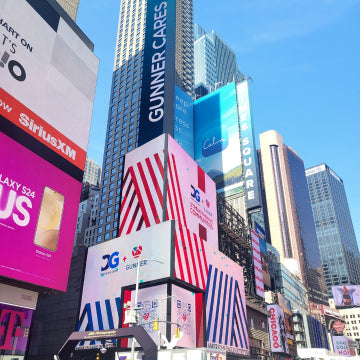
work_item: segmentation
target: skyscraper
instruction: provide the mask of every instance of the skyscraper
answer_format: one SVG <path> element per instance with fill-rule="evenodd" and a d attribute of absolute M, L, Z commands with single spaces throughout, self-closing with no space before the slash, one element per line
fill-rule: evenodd
<path fill-rule="evenodd" d="M 159 4 L 154 0 L 122 0 L 120 8 L 119 21 L 114 62 L 105 146 L 104 152 L 100 201 L 100 207 L 98 217 L 97 242 L 111 239 L 117 236 L 124 155 L 136 147 L 167 131 L 178 141 L 175 111 L 175 102 L 190 103 L 193 86 L 193 0 L 164 1 Z M 192 123 L 187 130 L 192 134 Z"/>
<path fill-rule="evenodd" d="M 96 162 L 89 158 L 86 158 L 85 168 L 84 172 L 83 183 L 90 183 L 88 184 L 99 186 L 101 177 L 101 168 Z"/>
<path fill-rule="evenodd" d="M 343 180 L 330 168 L 325 163 L 306 170 L 306 177 L 309 191 L 313 214 L 324 272 L 328 295 L 331 296 L 331 286 L 355 284 L 360 284 L 360 278 L 359 251 L 354 231 L 345 191 Z"/>
<path fill-rule="evenodd" d="M 76 21 L 77 13 L 79 4 L 79 0 L 56 0 L 71 18 L 74 21 Z"/>
<path fill-rule="evenodd" d="M 243 80 L 243 76 L 239 70 L 237 65 L 235 52 L 228 46 L 213 29 L 209 34 L 199 25 L 195 23 L 194 30 L 194 35 L 195 39 L 194 44 L 194 62 L 195 84 L 195 88 L 202 85 L 208 87 L 211 92 L 218 88 L 236 80 Z"/>
<path fill-rule="evenodd" d="M 280 261 L 293 272 L 298 274 L 309 292 L 310 300 L 319 303 L 327 303 L 318 244 L 313 220 L 309 214 L 311 214 L 311 206 L 307 190 L 304 165 L 302 159 L 290 148 L 284 145 L 282 138 L 276 131 L 271 130 L 260 134 L 261 162 L 266 199 L 268 224 L 272 245 L 279 251 Z"/>

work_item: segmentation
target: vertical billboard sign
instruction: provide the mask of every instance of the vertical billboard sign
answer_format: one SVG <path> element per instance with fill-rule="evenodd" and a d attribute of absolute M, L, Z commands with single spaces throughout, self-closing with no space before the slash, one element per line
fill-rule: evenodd
<path fill-rule="evenodd" d="M 261 261 L 264 285 L 269 288 L 271 288 L 271 279 L 268 261 L 267 252 L 267 246 L 265 232 L 263 228 L 256 222 L 255 223 L 255 230 L 258 236 L 260 247 Z"/>
<path fill-rule="evenodd" d="M 253 253 L 254 268 L 255 278 L 256 294 L 261 297 L 263 298 L 265 297 L 264 290 L 263 273 L 261 259 L 261 254 L 260 250 L 259 237 L 257 233 L 252 228 L 251 230 L 251 234 Z"/>
<path fill-rule="evenodd" d="M 98 60 L 93 53 L 93 46 L 73 21 L 68 23 L 46 2 L 35 2 L 4 0 L 0 2 L 1 23 L 0 36 L 3 40 L 0 45 L 0 150 L 3 155 L 0 167 L 0 225 L 2 233 L 0 240 L 0 275 L 42 286 L 65 291 L 70 263 L 82 180 L 86 157 L 86 152 L 97 74 Z"/>
<path fill-rule="evenodd" d="M 350 306 L 360 306 L 360 285 L 348 285 L 346 286 L 334 286 L 333 285 L 332 290 L 335 306 L 343 307 Z"/>
<path fill-rule="evenodd" d="M 357 345 L 355 341 L 345 336 L 332 336 L 333 345 L 335 353 L 344 356 L 356 356 L 356 349 Z"/>
<path fill-rule="evenodd" d="M 193 127 L 193 101 L 191 97 L 177 86 L 175 86 L 175 117 L 174 134 L 174 138 L 183 149 L 189 154 L 193 160 L 194 157 L 194 150 Z"/>
<path fill-rule="evenodd" d="M 279 305 L 275 304 L 267 305 L 267 309 L 270 313 L 270 316 L 268 320 L 269 330 L 270 335 L 271 351 L 276 352 L 289 353 L 288 343 L 287 340 L 285 324 L 284 315 L 284 311 Z"/>
<path fill-rule="evenodd" d="M 225 192 L 236 189 L 238 193 L 243 193 L 243 175 L 241 151 L 239 125 L 235 83 L 231 83 L 212 93 L 200 99 L 194 103 L 194 122 L 195 160 L 200 166 L 214 181 L 218 192 Z"/>
<path fill-rule="evenodd" d="M 148 0 L 147 4 L 146 23 L 143 70 L 141 102 L 139 134 L 138 144 L 142 145 L 164 133 L 174 134 L 174 110 L 175 88 L 175 39 L 176 17 L 176 0 Z"/>
<path fill-rule="evenodd" d="M 241 141 L 243 163 L 243 167 L 245 187 L 247 208 L 250 209 L 262 206 L 261 199 L 257 153 L 255 145 L 254 129 L 250 112 L 249 89 L 247 80 L 236 85 L 237 99 L 239 118 L 240 123 Z"/>

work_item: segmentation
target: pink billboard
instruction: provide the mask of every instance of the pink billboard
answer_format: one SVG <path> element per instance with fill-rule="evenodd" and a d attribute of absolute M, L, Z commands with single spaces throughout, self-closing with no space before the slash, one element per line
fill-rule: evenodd
<path fill-rule="evenodd" d="M 218 248 L 217 239 L 217 224 L 216 191 L 215 184 L 210 178 L 170 135 L 164 134 L 127 154 L 125 160 L 123 188 L 123 199 L 121 205 L 119 236 L 125 235 L 167 220 L 178 220 L 181 225 L 211 244 L 214 248 Z"/>
<path fill-rule="evenodd" d="M 1 233 L 0 242 L 1 246 L 0 259 L 0 275 L 49 288 L 66 291 L 68 274 L 70 264 L 81 184 L 71 177 L 0 132 L 0 150 L 3 155 L 0 164 L 0 228 Z"/>
<path fill-rule="evenodd" d="M 251 235 L 253 252 L 254 270 L 255 276 L 256 294 L 261 297 L 263 298 L 265 297 L 264 290 L 264 286 L 263 273 L 261 257 L 259 238 L 259 236 L 252 228 L 251 230 Z"/>

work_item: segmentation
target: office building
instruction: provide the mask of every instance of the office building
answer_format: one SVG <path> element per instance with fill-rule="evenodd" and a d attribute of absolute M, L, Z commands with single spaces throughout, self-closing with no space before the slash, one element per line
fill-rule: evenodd
<path fill-rule="evenodd" d="M 71 18 L 74 21 L 76 21 L 77 13 L 79 4 L 79 0 L 56 0 L 62 7 Z"/>
<path fill-rule="evenodd" d="M 318 244 L 313 219 L 308 215 L 312 213 L 306 183 L 304 164 L 300 157 L 290 148 L 284 145 L 282 137 L 274 130 L 260 134 L 261 164 L 264 183 L 267 212 L 267 221 L 272 245 L 279 251 L 280 261 L 292 272 L 298 275 L 309 292 L 309 299 L 317 303 L 327 303 L 326 291 L 323 278 Z"/>
<path fill-rule="evenodd" d="M 344 186 L 342 179 L 330 168 L 325 163 L 306 170 L 306 175 L 315 226 L 320 249 L 320 253 L 328 294 L 331 297 L 332 296 L 331 287 L 339 285 L 356 285 L 360 283 L 359 251 L 354 231 Z"/>
<path fill-rule="evenodd" d="M 100 185 L 101 173 L 101 167 L 96 162 L 89 158 L 86 158 L 85 168 L 84 172 L 83 183 L 87 183 L 91 185 L 99 186 Z"/>
<path fill-rule="evenodd" d="M 179 127 L 175 127 L 175 101 L 192 108 L 193 74 L 193 7 L 192 0 L 179 0 L 172 2 L 165 1 L 158 6 L 153 0 L 122 0 L 120 8 L 119 21 L 114 62 L 106 137 L 105 143 L 100 194 L 100 206 L 98 217 L 97 242 L 106 241 L 117 236 L 124 155 L 138 146 L 166 132 L 178 140 L 179 136 L 176 132 Z M 189 124 L 187 131 L 192 135 L 192 125 Z M 192 147 L 192 137 L 188 140 Z M 155 50 L 153 45 L 156 38 Z M 163 92 L 166 85 L 167 92 Z"/>
<path fill-rule="evenodd" d="M 199 86 L 204 86 L 208 88 L 211 93 L 218 88 L 226 85 L 231 82 L 238 80 L 239 81 L 245 79 L 239 70 L 237 65 L 235 53 L 213 29 L 209 34 L 199 25 L 195 23 L 194 30 L 194 63 L 195 85 L 195 89 Z M 198 93 L 202 94 L 202 91 Z"/>

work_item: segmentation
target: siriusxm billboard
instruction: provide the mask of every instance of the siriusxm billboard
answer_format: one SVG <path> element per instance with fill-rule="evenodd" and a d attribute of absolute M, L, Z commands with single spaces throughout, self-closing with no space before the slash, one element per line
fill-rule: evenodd
<path fill-rule="evenodd" d="M 243 193 L 243 175 L 238 114 L 236 95 L 236 84 L 232 83 L 200 99 L 194 103 L 194 140 L 195 160 L 214 181 L 216 184 L 217 191 L 226 191 L 235 188 L 239 188 Z"/>

